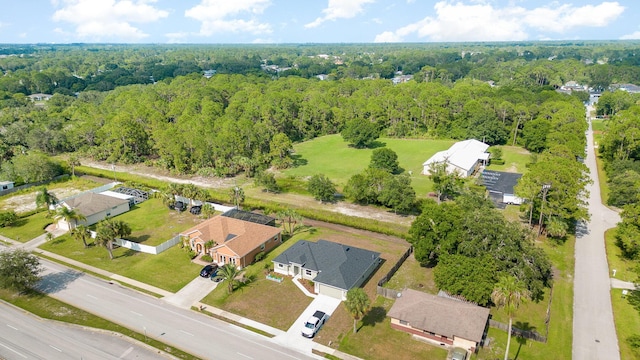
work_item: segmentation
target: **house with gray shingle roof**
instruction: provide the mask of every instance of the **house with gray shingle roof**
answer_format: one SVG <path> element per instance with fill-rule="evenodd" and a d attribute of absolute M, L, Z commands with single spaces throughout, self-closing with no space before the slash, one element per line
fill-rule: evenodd
<path fill-rule="evenodd" d="M 345 300 L 347 291 L 353 288 L 361 286 L 368 279 L 381 263 L 380 253 L 324 240 L 313 242 L 305 240 L 300 240 L 273 260 L 275 272 L 281 274 L 314 281 L 314 291 L 318 294 L 322 294 L 343 300 Z"/>
<path fill-rule="evenodd" d="M 410 289 L 404 289 L 386 315 L 391 318 L 391 327 L 397 330 L 407 332 L 423 340 L 445 347 L 461 347 L 473 353 L 482 341 L 489 317 L 489 309 L 473 304 L 449 298 L 434 295 Z"/>
<path fill-rule="evenodd" d="M 74 221 L 70 224 L 63 219 L 58 220 L 58 228 L 71 230 L 78 225 L 92 225 L 108 217 L 114 217 L 130 210 L 130 203 L 128 199 L 123 199 L 111 196 L 91 192 L 87 192 L 78 196 L 61 201 L 57 206 L 64 206 L 75 211 L 85 217 L 86 220 Z"/>

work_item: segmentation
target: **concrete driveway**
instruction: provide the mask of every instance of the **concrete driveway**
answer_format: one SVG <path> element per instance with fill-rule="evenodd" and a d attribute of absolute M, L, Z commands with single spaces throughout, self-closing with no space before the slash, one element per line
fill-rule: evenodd
<path fill-rule="evenodd" d="M 172 295 L 163 297 L 162 299 L 169 303 L 184 309 L 190 309 L 194 303 L 198 302 L 216 288 L 219 283 L 214 282 L 209 278 L 205 278 L 198 276 L 176 293 Z"/>
<path fill-rule="evenodd" d="M 325 312 L 330 317 L 340 304 L 340 300 L 324 295 L 318 295 L 300 315 L 286 333 L 277 336 L 273 338 L 274 342 L 290 348 L 293 348 L 304 353 L 311 353 L 314 344 L 312 340 L 302 336 L 301 332 L 304 322 L 318 310 Z"/>

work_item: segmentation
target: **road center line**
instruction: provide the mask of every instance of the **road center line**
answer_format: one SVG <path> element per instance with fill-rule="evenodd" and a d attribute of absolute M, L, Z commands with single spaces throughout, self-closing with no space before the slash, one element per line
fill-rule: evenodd
<path fill-rule="evenodd" d="M 19 355 L 24 358 L 26 358 L 28 357 L 11 348 L 5 345 L 0 343 L 0 347 L 1 346 L 14 353 Z"/>
<path fill-rule="evenodd" d="M 19 329 L 11 325 L 7 324 L 7 326 L 17 331 Z"/>
<path fill-rule="evenodd" d="M 58 351 L 58 352 L 62 352 L 62 350 L 52 345 L 49 345 L 50 347 Z"/>
<path fill-rule="evenodd" d="M 134 311 L 129 311 L 133 314 L 139 316 L 143 316 L 143 315 L 139 313 Z"/>
<path fill-rule="evenodd" d="M 118 358 L 122 359 L 126 357 L 128 355 L 134 350 L 133 347 L 130 347 Z"/>
<path fill-rule="evenodd" d="M 182 330 L 179 331 L 190 336 L 194 336 L 194 335 L 186 331 Z"/>
<path fill-rule="evenodd" d="M 89 297 L 93 299 L 96 299 L 97 301 L 98 298 L 92 295 L 87 294 L 87 297 Z"/>
<path fill-rule="evenodd" d="M 249 359 L 253 359 L 253 358 L 247 355 L 243 354 L 239 352 L 237 352 L 237 354 L 244 357 Z"/>

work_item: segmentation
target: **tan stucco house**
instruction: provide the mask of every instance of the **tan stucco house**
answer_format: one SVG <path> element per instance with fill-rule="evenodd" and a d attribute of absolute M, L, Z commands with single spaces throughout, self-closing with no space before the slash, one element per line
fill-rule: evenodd
<path fill-rule="evenodd" d="M 213 246 L 205 250 L 219 266 L 229 263 L 235 264 L 239 268 L 246 267 L 254 261 L 257 254 L 261 252 L 267 252 L 274 248 L 282 242 L 281 230 L 275 227 L 218 215 L 192 228 L 181 233 L 181 236 L 186 237 L 191 248 L 198 253 L 204 253 L 206 245 L 209 241 L 213 241 Z"/>
<path fill-rule="evenodd" d="M 484 332 L 487 326 L 489 315 L 489 309 L 465 302 L 409 289 L 404 289 L 387 314 L 391 319 L 391 327 L 397 330 L 407 332 L 423 340 L 445 347 L 459 347 L 471 352 L 475 352 L 483 338 Z"/>

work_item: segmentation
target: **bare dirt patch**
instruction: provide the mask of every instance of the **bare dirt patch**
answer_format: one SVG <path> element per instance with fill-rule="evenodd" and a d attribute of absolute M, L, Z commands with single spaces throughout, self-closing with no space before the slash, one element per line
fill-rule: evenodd
<path fill-rule="evenodd" d="M 34 187 L 32 192 L 5 197 L 0 202 L 0 209 L 5 210 L 12 210 L 18 213 L 22 213 L 35 210 L 36 206 L 35 198 L 40 188 Z M 63 199 L 84 191 L 73 187 L 60 187 L 49 191 L 59 199 Z"/>

